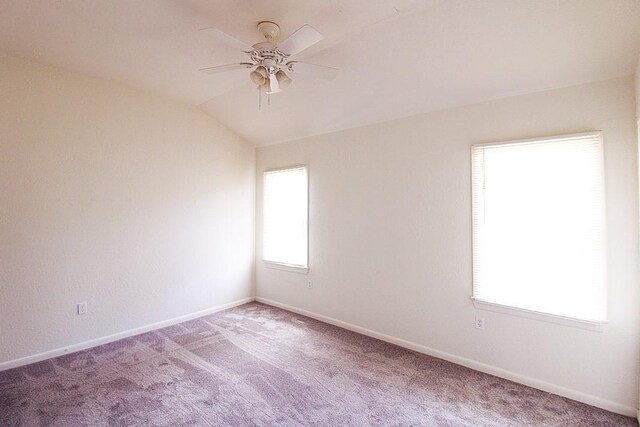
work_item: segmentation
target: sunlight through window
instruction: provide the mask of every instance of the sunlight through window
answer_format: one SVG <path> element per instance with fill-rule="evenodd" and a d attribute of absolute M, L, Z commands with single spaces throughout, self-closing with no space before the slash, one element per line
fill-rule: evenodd
<path fill-rule="evenodd" d="M 511 143 L 479 145 L 472 148 L 473 179 L 473 298 L 479 301 L 583 320 L 600 322 L 606 319 L 604 196 L 602 141 L 600 133 L 590 133 Z"/>
<path fill-rule="evenodd" d="M 263 257 L 265 261 L 301 267 L 307 267 L 308 237 L 308 195 L 307 172 L 306 166 L 297 168 L 264 172 L 264 194 L 263 205 L 264 209 L 263 226 Z"/>

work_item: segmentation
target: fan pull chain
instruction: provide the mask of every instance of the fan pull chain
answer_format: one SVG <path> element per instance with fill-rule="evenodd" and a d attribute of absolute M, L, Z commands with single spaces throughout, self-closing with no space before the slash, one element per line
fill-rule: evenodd
<path fill-rule="evenodd" d="M 261 109 L 261 91 L 259 86 L 256 88 L 258 89 L 259 99 L 259 112 Z"/>

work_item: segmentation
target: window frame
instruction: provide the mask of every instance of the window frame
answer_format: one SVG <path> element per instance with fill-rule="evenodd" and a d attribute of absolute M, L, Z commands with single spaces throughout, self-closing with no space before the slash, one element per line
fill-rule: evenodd
<path fill-rule="evenodd" d="M 310 189 L 310 181 L 309 168 L 308 164 L 296 164 L 294 165 L 264 169 L 262 175 L 262 186 L 261 190 L 262 204 L 262 217 L 261 221 L 262 225 L 262 251 L 261 255 L 262 261 L 265 267 L 300 274 L 305 274 L 309 272 L 309 226 Z M 306 258 L 304 266 L 300 265 L 274 261 L 264 259 L 264 234 L 265 214 L 264 210 L 265 194 L 264 189 L 266 180 L 264 179 L 267 173 L 287 171 L 299 169 L 305 169 L 307 202 L 306 205 Z"/>
<path fill-rule="evenodd" d="M 586 320 L 507 305 L 491 302 L 477 298 L 474 294 L 475 283 L 473 279 L 476 268 L 474 218 L 475 207 L 474 176 L 474 151 L 478 148 L 495 146 L 547 142 L 578 137 L 597 136 L 600 142 L 599 151 L 603 197 L 603 258 L 605 273 L 605 292 L 606 298 L 605 305 L 608 306 L 609 300 L 608 296 L 607 247 L 606 192 L 604 146 L 603 131 L 590 131 L 577 133 L 546 136 L 542 137 L 473 144 L 470 149 L 471 219 L 472 251 L 472 265 L 471 298 L 473 304 L 476 309 L 509 315 L 593 331 L 602 332 L 608 323 L 608 318 L 601 321 Z"/>

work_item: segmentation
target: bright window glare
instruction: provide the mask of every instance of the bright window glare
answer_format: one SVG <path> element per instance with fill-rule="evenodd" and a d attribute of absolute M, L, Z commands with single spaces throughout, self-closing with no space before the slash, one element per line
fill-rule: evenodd
<path fill-rule="evenodd" d="M 481 301 L 589 321 L 604 321 L 606 317 L 606 298 L 604 252 L 604 214 L 602 144 L 599 132 L 530 142 L 477 146 L 473 148 L 474 298 Z"/>
<path fill-rule="evenodd" d="M 263 232 L 263 259 L 266 261 L 303 267 L 307 267 L 307 246 L 308 196 L 307 171 L 305 167 L 290 169 L 264 172 L 264 188 L 263 207 L 264 211 Z"/>

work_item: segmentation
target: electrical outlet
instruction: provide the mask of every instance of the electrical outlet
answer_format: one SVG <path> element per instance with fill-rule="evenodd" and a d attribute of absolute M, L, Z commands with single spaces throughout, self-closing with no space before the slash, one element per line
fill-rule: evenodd
<path fill-rule="evenodd" d="M 313 287 L 313 281 L 312 279 L 308 279 L 308 281 L 307 285 L 308 289 L 312 289 Z"/>
<path fill-rule="evenodd" d="M 87 302 L 82 302 L 77 304 L 77 315 L 83 315 L 87 314 Z"/>
<path fill-rule="evenodd" d="M 476 316 L 475 321 L 475 328 L 479 330 L 484 330 L 485 328 L 485 321 L 483 317 Z"/>

